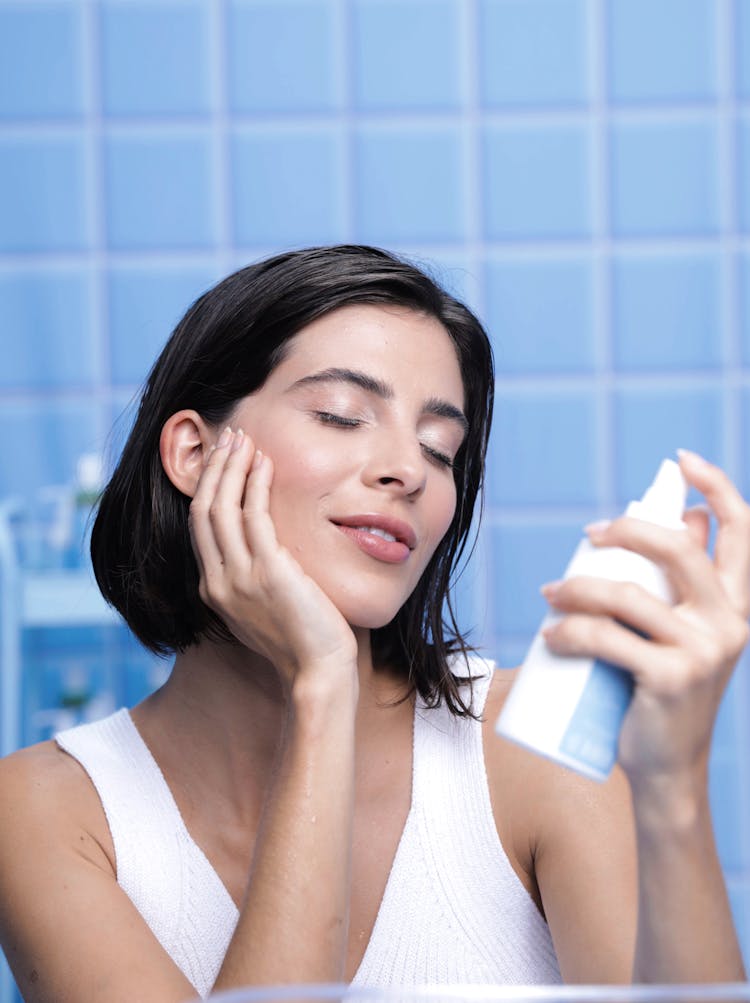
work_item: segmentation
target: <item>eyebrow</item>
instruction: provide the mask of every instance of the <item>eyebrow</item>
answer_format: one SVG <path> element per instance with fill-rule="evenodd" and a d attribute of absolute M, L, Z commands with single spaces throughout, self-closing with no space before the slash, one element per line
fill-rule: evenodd
<path fill-rule="evenodd" d="M 293 390 L 301 386 L 327 382 L 343 383 L 353 385 L 384 400 L 390 400 L 394 397 L 393 389 L 390 385 L 364 372 L 347 368 L 332 367 L 303 377 L 294 383 L 289 389 Z M 464 412 L 447 401 L 436 397 L 430 397 L 425 401 L 423 409 L 424 413 L 452 420 L 460 425 L 464 434 L 468 433 L 469 424 Z"/>

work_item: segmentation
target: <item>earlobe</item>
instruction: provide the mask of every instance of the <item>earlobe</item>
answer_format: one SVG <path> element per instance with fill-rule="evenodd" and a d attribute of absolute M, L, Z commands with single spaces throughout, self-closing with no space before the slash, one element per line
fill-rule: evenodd
<path fill-rule="evenodd" d="M 183 410 L 172 415 L 162 428 L 160 439 L 160 454 L 163 467 L 172 484 L 181 492 L 189 497 L 194 496 L 208 450 L 216 438 L 215 432 L 210 428 L 195 410 Z"/>

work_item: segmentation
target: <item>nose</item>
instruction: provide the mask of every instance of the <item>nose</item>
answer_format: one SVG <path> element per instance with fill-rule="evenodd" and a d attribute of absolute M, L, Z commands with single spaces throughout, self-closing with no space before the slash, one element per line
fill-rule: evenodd
<path fill-rule="evenodd" d="M 406 497 L 418 497 L 424 491 L 427 474 L 427 462 L 422 452 L 422 448 L 413 435 L 401 434 L 392 430 L 384 431 L 373 448 L 363 475 L 368 484 Z"/>

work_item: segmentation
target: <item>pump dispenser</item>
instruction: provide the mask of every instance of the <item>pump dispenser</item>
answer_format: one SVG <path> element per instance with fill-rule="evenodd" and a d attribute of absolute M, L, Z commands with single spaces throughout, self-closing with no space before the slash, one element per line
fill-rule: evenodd
<path fill-rule="evenodd" d="M 496 724 L 497 733 L 596 780 L 605 780 L 615 763 L 620 728 L 632 696 L 633 682 L 629 673 L 615 665 L 586 657 L 556 655 L 548 649 L 541 631 L 561 619 L 558 613 L 546 617 L 533 641 Z M 670 603 L 674 601 L 672 590 L 661 568 L 641 555 L 622 548 L 595 547 L 584 537 L 564 573 L 564 578 L 583 575 L 618 581 L 634 581 L 652 594 Z M 664 460 L 653 482 L 641 499 L 628 504 L 625 515 L 673 529 L 684 529 L 683 515 L 688 486 L 677 462 Z"/>

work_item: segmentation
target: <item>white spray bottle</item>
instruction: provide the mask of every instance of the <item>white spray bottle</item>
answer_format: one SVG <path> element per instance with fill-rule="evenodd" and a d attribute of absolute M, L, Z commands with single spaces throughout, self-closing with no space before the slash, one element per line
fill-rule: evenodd
<path fill-rule="evenodd" d="M 496 724 L 496 733 L 601 782 L 608 776 L 616 759 L 620 728 L 632 696 L 633 680 L 628 672 L 614 665 L 587 657 L 561 656 L 549 651 L 541 631 L 561 618 L 557 613 L 546 617 L 533 641 Z M 563 577 L 586 575 L 610 580 L 636 582 L 652 594 L 670 603 L 674 600 L 668 581 L 659 567 L 639 554 L 618 547 L 596 547 L 585 537 L 579 545 Z M 641 500 L 629 503 L 626 515 L 671 528 L 686 528 L 682 520 L 687 492 L 687 484 L 677 463 L 671 460 L 664 460 L 654 481 Z"/>

